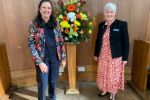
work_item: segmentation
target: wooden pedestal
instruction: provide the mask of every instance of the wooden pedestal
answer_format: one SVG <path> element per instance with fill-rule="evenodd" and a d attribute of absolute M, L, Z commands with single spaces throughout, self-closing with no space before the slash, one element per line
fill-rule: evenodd
<path fill-rule="evenodd" d="M 0 99 L 3 100 L 8 100 L 9 96 L 14 92 L 10 92 L 15 89 L 16 86 L 12 87 L 11 86 L 11 80 L 9 67 L 7 55 L 6 49 L 6 45 L 4 43 L 0 43 Z"/>
<path fill-rule="evenodd" d="M 79 94 L 79 87 L 76 86 L 76 45 L 73 43 L 64 43 L 66 44 L 67 58 L 68 70 L 69 82 L 69 86 L 66 87 L 66 94 Z"/>

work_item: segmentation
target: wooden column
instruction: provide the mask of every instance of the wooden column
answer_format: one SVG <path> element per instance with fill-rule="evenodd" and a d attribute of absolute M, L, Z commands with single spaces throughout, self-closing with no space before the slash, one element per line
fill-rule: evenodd
<path fill-rule="evenodd" d="M 16 88 L 16 86 L 12 86 L 11 84 L 11 80 L 9 66 L 7 55 L 6 49 L 6 45 L 4 43 L 0 43 L 0 100 L 8 100 L 10 96 L 11 94 L 12 96 L 12 94 Z"/>
<path fill-rule="evenodd" d="M 67 65 L 68 63 L 67 67 L 68 65 L 68 70 L 69 82 L 69 86 L 66 87 L 66 94 L 79 94 L 79 87 L 76 86 L 76 45 L 73 43 L 65 43 L 66 45 L 66 47 L 67 51 L 66 49 L 67 53 Z"/>

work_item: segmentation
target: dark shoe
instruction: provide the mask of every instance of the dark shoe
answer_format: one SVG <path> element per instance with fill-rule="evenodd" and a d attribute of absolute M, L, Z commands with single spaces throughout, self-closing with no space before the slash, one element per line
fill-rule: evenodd
<path fill-rule="evenodd" d="M 109 94 L 109 92 L 105 93 L 103 96 L 102 94 L 98 94 L 99 97 L 104 97 L 104 96 Z"/>

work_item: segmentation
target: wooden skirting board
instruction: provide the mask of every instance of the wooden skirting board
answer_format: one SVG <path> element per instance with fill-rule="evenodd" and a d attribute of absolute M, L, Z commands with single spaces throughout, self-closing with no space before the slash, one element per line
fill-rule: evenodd
<path fill-rule="evenodd" d="M 15 71 L 11 72 L 12 82 L 13 85 L 17 85 L 17 87 L 23 87 L 35 85 L 37 84 L 36 81 L 36 73 L 35 69 L 27 69 L 29 70 L 25 70 Z M 78 68 L 79 67 L 83 67 L 81 66 L 85 67 L 85 72 L 79 72 L 77 71 L 76 78 L 77 76 L 77 81 L 96 81 L 97 73 L 97 65 L 77 65 L 77 70 Z M 58 82 L 67 81 L 68 81 L 68 68 L 66 67 L 64 72 L 63 72 L 61 76 L 58 77 Z M 125 67 L 125 82 L 126 84 L 127 80 L 131 80 L 131 67 Z"/>

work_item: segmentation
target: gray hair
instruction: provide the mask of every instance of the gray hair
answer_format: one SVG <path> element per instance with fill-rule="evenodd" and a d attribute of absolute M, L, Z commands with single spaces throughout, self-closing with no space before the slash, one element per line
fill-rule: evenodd
<path fill-rule="evenodd" d="M 113 3 L 107 3 L 104 8 L 104 12 L 108 9 L 113 9 L 116 13 L 116 5 Z"/>

